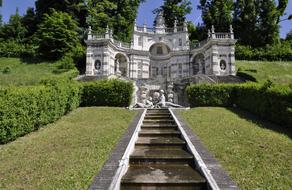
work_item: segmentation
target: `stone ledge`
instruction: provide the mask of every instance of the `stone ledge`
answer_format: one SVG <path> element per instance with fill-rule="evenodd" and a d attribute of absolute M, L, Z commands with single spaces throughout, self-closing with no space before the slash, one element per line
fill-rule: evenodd
<path fill-rule="evenodd" d="M 110 186 L 112 182 L 119 167 L 119 162 L 122 158 L 124 153 L 125 152 L 133 134 L 134 134 L 136 128 L 143 113 L 144 109 L 143 110 L 139 110 L 133 121 L 130 124 L 127 130 L 116 146 L 112 152 L 110 157 L 105 163 L 102 168 L 99 172 L 94 178 L 89 188 L 89 190 L 104 190 L 109 189 Z"/>
<path fill-rule="evenodd" d="M 175 109 L 171 109 L 177 118 L 181 125 L 181 126 L 184 130 L 192 143 L 201 157 L 206 166 L 215 180 L 220 190 L 221 189 L 236 190 L 240 190 L 236 183 L 232 180 L 219 163 L 213 156 L 204 146 L 200 141 L 199 139 L 187 125 L 183 118 L 180 115 Z"/>

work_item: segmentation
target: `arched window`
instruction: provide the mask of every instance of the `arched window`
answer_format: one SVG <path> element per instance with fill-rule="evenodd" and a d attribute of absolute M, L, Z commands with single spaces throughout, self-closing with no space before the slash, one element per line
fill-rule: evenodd
<path fill-rule="evenodd" d="M 220 69 L 223 71 L 225 71 L 227 66 L 225 61 L 223 60 L 221 60 L 220 63 Z"/>
<path fill-rule="evenodd" d="M 94 67 L 95 67 L 96 70 L 100 70 L 101 68 L 101 61 L 100 60 L 96 60 L 95 63 Z"/>

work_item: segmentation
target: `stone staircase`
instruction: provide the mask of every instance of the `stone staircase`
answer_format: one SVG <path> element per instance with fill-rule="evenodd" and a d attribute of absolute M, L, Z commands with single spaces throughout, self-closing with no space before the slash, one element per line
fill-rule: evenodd
<path fill-rule="evenodd" d="M 182 189 L 193 190 L 206 189 L 207 187 L 206 179 L 194 169 L 194 159 L 192 154 L 187 150 L 185 141 L 181 137 L 181 133 L 178 128 L 168 109 L 148 109 L 141 128 L 138 139 L 135 144 L 135 148 L 133 152 L 130 156 L 130 164 L 127 172 L 123 177 L 121 181 L 121 190 L 157 190 L 155 189 L 164 190 L 175 190 Z"/>

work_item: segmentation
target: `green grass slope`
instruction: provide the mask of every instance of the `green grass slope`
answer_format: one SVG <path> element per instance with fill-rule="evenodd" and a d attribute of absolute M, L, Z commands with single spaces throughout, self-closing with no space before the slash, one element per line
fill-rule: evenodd
<path fill-rule="evenodd" d="M 78 108 L 55 123 L 48 126 L 47 127 L 18 139 L 11 143 L 4 145 L 0 145 L 0 189 L 87 189 L 93 178 L 101 168 L 109 156 L 115 145 L 121 137 L 136 114 L 136 112 L 127 110 L 122 108 L 100 108 L 93 107 L 89 108 Z"/>
<path fill-rule="evenodd" d="M 279 62 L 259 61 L 242 61 L 236 60 L 236 65 L 237 69 L 240 69 L 242 73 L 243 72 L 254 77 L 257 81 L 261 83 L 269 79 L 270 80 L 274 83 L 281 84 L 288 84 L 292 83 L 292 62 Z"/>
<path fill-rule="evenodd" d="M 41 79 L 53 76 L 56 76 L 53 72 L 56 68 L 57 65 L 55 64 L 44 62 L 36 64 L 29 64 L 23 63 L 20 59 L 16 58 L 0 58 L 0 86 L 13 85 L 33 85 L 39 82 Z M 5 72 L 5 68 L 9 66 L 10 72 L 6 73 Z"/>
<path fill-rule="evenodd" d="M 203 108 L 197 108 L 181 112 L 182 116 L 185 118 L 189 125 L 202 142 L 221 164 L 231 177 L 238 184 L 241 189 L 248 190 L 259 189 L 272 190 L 276 189 L 287 190 L 291 190 L 292 180 L 292 132 L 285 128 L 261 121 L 249 114 L 235 110 L 229 110 L 225 108 L 214 108 L 207 107 Z"/>

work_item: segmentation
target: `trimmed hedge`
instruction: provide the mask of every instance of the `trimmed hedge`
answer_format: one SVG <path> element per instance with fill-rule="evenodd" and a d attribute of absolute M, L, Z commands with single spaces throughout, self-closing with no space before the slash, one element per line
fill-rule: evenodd
<path fill-rule="evenodd" d="M 266 83 L 262 85 L 254 83 L 247 83 L 245 84 L 229 85 L 225 84 L 207 85 L 209 84 L 199 85 L 191 85 L 186 89 L 191 107 L 198 106 L 222 106 L 226 107 L 234 104 L 240 108 L 244 110 L 248 111 L 261 117 L 267 120 L 283 125 L 292 125 L 292 88 L 288 86 L 279 86 L 281 85 L 274 86 L 270 83 Z"/>
<path fill-rule="evenodd" d="M 127 82 L 118 80 L 98 80 L 100 81 L 81 83 L 82 85 L 83 91 L 81 99 L 81 106 L 111 106 L 126 107 L 130 105 L 133 91 L 133 85 L 131 82 Z"/>
<path fill-rule="evenodd" d="M 224 84 L 213 85 L 207 84 L 203 84 L 199 85 L 192 85 L 188 87 L 187 86 L 186 92 L 187 90 L 188 100 L 189 102 L 191 107 L 200 106 L 230 106 L 232 103 L 231 98 L 233 87 L 232 85 Z"/>
<path fill-rule="evenodd" d="M 284 41 L 284 42 L 271 46 L 269 45 L 263 48 L 253 48 L 249 46 L 245 46 L 237 44 L 235 52 L 235 56 L 237 60 L 260 60 L 267 61 L 265 60 L 274 61 L 291 61 L 292 59 L 292 42 L 290 41 Z"/>
<path fill-rule="evenodd" d="M 43 81 L 42 85 L 31 87 L 5 87 L 0 88 L 0 143 L 2 144 L 14 140 L 19 137 L 34 131 L 47 124 L 55 121 L 68 112 L 79 106 L 80 100 L 80 90 L 79 85 L 75 82 L 63 79 L 59 79 L 57 80 L 49 80 Z"/>
<path fill-rule="evenodd" d="M 84 83 L 78 83 L 69 79 L 75 74 L 74 70 L 65 76 L 52 79 L 43 80 L 40 85 L 36 86 L 16 87 L 12 86 L 8 87 L 0 87 L 0 144 L 6 143 L 14 140 L 18 137 L 22 136 L 36 130 L 45 125 L 55 121 L 68 112 L 78 107 L 82 102 L 82 106 L 118 106 L 125 107 L 130 105 L 133 91 L 133 85 L 129 82 L 114 80 L 102 80 L 94 82 Z"/>

